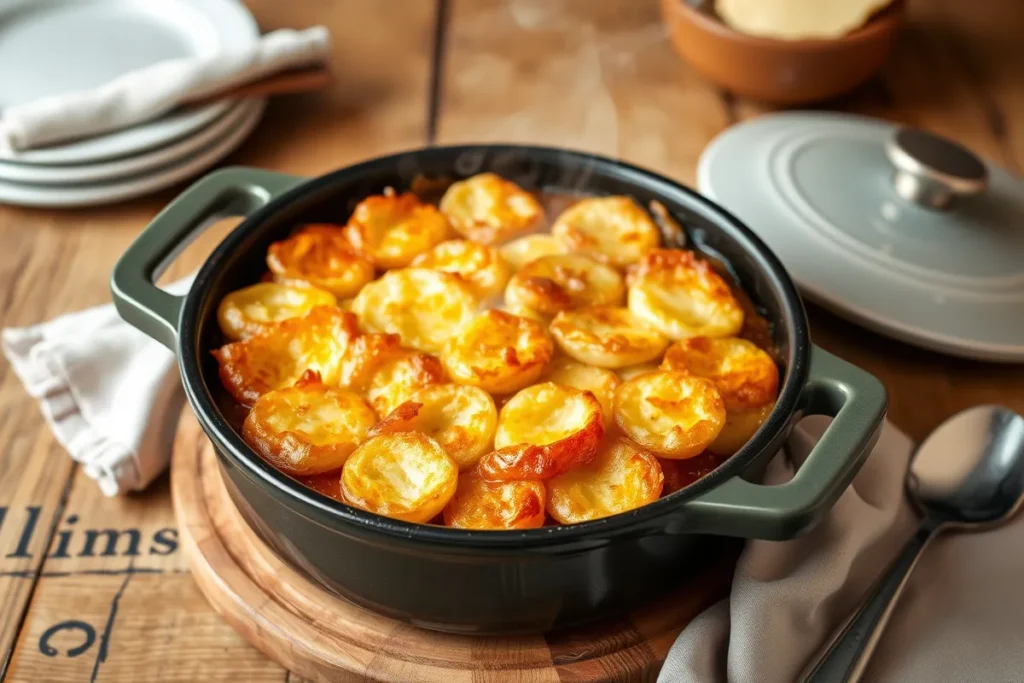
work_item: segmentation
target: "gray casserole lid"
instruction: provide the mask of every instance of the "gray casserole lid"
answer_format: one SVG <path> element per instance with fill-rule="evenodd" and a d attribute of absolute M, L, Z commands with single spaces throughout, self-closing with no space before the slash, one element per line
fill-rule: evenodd
<path fill-rule="evenodd" d="M 732 127 L 716 138 L 703 153 L 698 168 L 698 189 L 744 220 L 778 254 L 806 297 L 874 330 L 923 347 L 965 357 L 1001 361 L 1024 361 L 1024 180 L 940 137 L 873 119 L 832 113 L 791 112 L 764 116 Z"/>

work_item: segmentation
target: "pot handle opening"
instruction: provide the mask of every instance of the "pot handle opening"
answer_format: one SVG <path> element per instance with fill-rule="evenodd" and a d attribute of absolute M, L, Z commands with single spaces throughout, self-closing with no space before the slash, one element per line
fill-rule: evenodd
<path fill-rule="evenodd" d="M 158 214 L 118 260 L 111 277 L 111 290 L 117 311 L 124 320 L 169 348 L 175 351 L 180 310 L 184 297 L 174 295 L 157 287 L 155 281 L 179 253 L 200 233 L 214 222 L 224 217 L 248 215 L 285 191 L 305 180 L 297 177 L 253 168 L 234 167 L 219 170 L 198 180 Z"/>
<path fill-rule="evenodd" d="M 834 418 L 793 478 L 784 484 L 772 486 L 758 484 L 736 477 L 683 504 L 686 516 L 686 528 L 705 533 L 782 541 L 797 536 L 811 528 L 835 502 L 851 482 L 876 441 L 884 419 L 888 396 L 882 384 L 873 376 L 817 347 L 813 347 L 808 381 L 803 390 L 800 407 L 803 415 L 828 415 Z"/>

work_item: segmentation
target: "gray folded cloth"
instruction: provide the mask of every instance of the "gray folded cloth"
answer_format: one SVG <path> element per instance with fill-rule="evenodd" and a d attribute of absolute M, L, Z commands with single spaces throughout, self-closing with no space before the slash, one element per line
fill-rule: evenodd
<path fill-rule="evenodd" d="M 738 562 L 731 595 L 697 617 L 680 635 L 668 655 L 657 683 L 793 683 L 802 679 L 918 525 L 918 520 L 904 493 L 904 478 L 912 449 L 911 440 L 887 422 L 876 447 L 854 481 L 822 523 L 802 538 L 783 542 L 749 541 Z M 944 536 L 927 547 L 899 602 L 862 681 L 874 683 L 1024 682 L 1024 521 L 1017 519 L 1002 527 L 987 532 Z M 765 474 L 767 483 L 780 483 L 789 480 L 827 424 L 827 417 L 806 418 Z"/>

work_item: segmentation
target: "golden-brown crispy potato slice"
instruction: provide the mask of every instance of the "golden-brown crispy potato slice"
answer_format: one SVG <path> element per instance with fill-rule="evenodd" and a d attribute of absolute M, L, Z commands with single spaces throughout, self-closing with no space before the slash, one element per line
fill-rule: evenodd
<path fill-rule="evenodd" d="M 721 433 L 726 417 L 724 402 L 712 383 L 700 377 L 676 372 L 658 371 L 638 376 L 621 384 L 617 389 L 614 400 L 614 415 L 617 426 L 632 440 L 662 457 L 677 458 L 693 457 L 703 451 Z"/>
<path fill-rule="evenodd" d="M 549 328 L 562 351 L 579 361 L 606 368 L 621 368 L 648 362 L 660 357 L 669 341 L 659 332 L 625 308 L 608 306 L 596 306 L 558 312 Z"/>
<path fill-rule="evenodd" d="M 262 457 L 279 469 L 291 475 L 313 475 L 339 469 L 349 456 L 364 439 L 376 421 L 376 416 L 363 399 L 353 392 L 324 385 L 317 373 L 308 370 L 294 386 L 268 392 L 257 400 L 243 423 L 242 435 L 247 444 Z"/>
<path fill-rule="evenodd" d="M 566 253 L 566 249 L 549 234 L 534 234 L 524 236 L 511 241 L 501 246 L 500 251 L 501 255 L 514 271 L 517 271 L 530 262 L 543 256 Z"/>
<path fill-rule="evenodd" d="M 660 496 L 663 485 L 663 474 L 657 458 L 626 439 L 620 437 L 604 442 L 593 461 L 548 480 L 547 510 L 554 519 L 563 524 L 576 524 L 625 512 L 656 501 Z"/>
<path fill-rule="evenodd" d="M 266 262 L 276 281 L 292 285 L 309 284 L 332 293 L 341 298 L 354 296 L 364 284 L 373 279 L 374 269 L 369 261 L 356 253 L 340 227 L 322 224 L 306 225 L 286 240 L 272 243 L 267 251 Z"/>
<path fill-rule="evenodd" d="M 452 459 L 436 441 L 418 431 L 378 435 L 365 442 L 350 455 L 342 470 L 341 489 L 346 502 L 353 506 L 381 515 L 411 522 L 426 523 L 440 513 L 455 493 L 458 479 L 458 468 Z"/>
<path fill-rule="evenodd" d="M 366 396 L 379 416 L 386 416 L 401 404 L 410 399 L 413 393 L 420 388 L 445 382 L 446 376 L 439 358 L 431 354 L 402 350 L 372 369 L 369 379 L 365 387 Z"/>
<path fill-rule="evenodd" d="M 508 530 L 538 528 L 544 525 L 546 491 L 544 483 L 539 481 L 512 481 L 492 482 L 484 480 L 475 469 L 460 474 L 456 493 L 443 511 L 444 521 L 447 526 L 466 529 L 493 530 Z"/>
<path fill-rule="evenodd" d="M 449 225 L 445 216 L 435 206 L 423 202 L 412 193 L 397 194 L 387 193 L 368 197 L 358 204 L 344 229 L 346 237 L 358 253 L 381 268 L 401 268 L 409 265 L 415 257 L 443 241 L 449 236 Z"/>
<path fill-rule="evenodd" d="M 591 392 L 547 382 L 530 386 L 516 394 L 501 408 L 495 440 L 496 451 L 484 456 L 479 463 L 480 474 L 487 480 L 507 480 L 511 479 L 538 480 L 548 479 L 590 461 L 595 454 L 603 436 L 605 427 L 600 403 Z"/>
<path fill-rule="evenodd" d="M 448 342 L 442 355 L 442 361 L 447 372 L 454 381 L 479 387 L 494 394 L 509 394 L 535 382 L 552 356 L 554 348 L 553 343 L 542 325 L 535 321 L 498 310 L 487 310 Z"/>
<path fill-rule="evenodd" d="M 234 397 L 243 404 L 251 405 L 262 395 L 270 391 L 293 385 L 307 369 L 316 371 L 326 385 L 334 386 L 339 384 L 349 348 L 359 335 L 356 317 L 335 307 L 322 306 L 313 309 L 303 317 L 290 319 L 275 324 L 259 334 L 244 340 L 228 344 L 212 352 L 219 364 L 219 373 L 223 384 Z"/>
<path fill-rule="evenodd" d="M 552 236 L 570 251 L 588 253 L 603 261 L 619 266 L 637 262 L 647 252 L 658 247 L 660 243 L 660 231 L 645 210 L 631 198 L 623 195 L 582 199 L 567 209 L 557 218 L 552 228 Z"/>
<path fill-rule="evenodd" d="M 540 226 L 544 219 L 543 208 L 533 195 L 525 191 L 514 183 L 492 173 L 482 173 L 451 185 L 445 193 L 439 204 L 440 209 L 448 218 L 453 228 L 463 236 L 480 243 L 491 245 L 500 243 L 518 235 L 531 231 Z"/>
<path fill-rule="evenodd" d="M 722 396 L 728 411 L 750 410 L 774 402 L 778 394 L 779 380 L 778 369 L 770 355 L 749 341 L 735 337 L 719 338 L 695 337 L 674 343 L 665 354 L 661 367 L 668 370 L 689 372 L 712 381 Z"/>
<path fill-rule="evenodd" d="M 676 340 L 697 336 L 719 337 L 736 335 L 742 329 L 744 316 L 743 310 L 727 283 L 715 272 L 707 261 L 698 258 L 689 250 L 651 250 L 641 261 L 628 295 L 628 306 L 631 311 L 670 338 Z"/>
<path fill-rule="evenodd" d="M 746 410 L 728 410 L 724 427 L 715 440 L 708 446 L 708 450 L 719 455 L 731 455 L 735 453 L 750 440 L 763 423 L 767 420 L 775 405 L 774 401 L 760 407 Z"/>
<path fill-rule="evenodd" d="M 664 477 L 663 496 L 669 495 L 688 486 L 702 478 L 711 472 L 724 462 L 726 458 L 706 450 L 705 452 L 693 457 L 682 460 L 665 458 L 659 459 Z"/>
<path fill-rule="evenodd" d="M 479 299 L 486 300 L 496 296 L 502 292 L 511 274 L 509 267 L 497 250 L 493 247 L 466 240 L 448 240 L 437 245 L 430 250 L 417 256 L 411 264 L 415 267 L 427 268 L 455 274 L 464 279 Z"/>
<path fill-rule="evenodd" d="M 403 346 L 431 353 L 441 352 L 445 344 L 474 319 L 477 309 L 477 300 L 465 283 L 455 275 L 422 268 L 410 268 L 388 272 L 362 289 L 353 302 L 353 311 L 363 326 L 374 331 L 398 334 Z"/>
<path fill-rule="evenodd" d="M 450 383 L 430 386 L 414 391 L 409 400 L 401 404 L 372 429 L 372 435 L 413 431 L 417 431 L 429 436 L 439 443 L 457 464 L 460 470 L 466 470 L 474 466 L 481 457 L 492 449 L 498 414 L 493 399 L 481 388 Z"/>
<path fill-rule="evenodd" d="M 605 425 L 613 424 L 612 410 L 614 393 L 620 381 L 616 374 L 606 369 L 585 364 L 564 356 L 555 359 L 550 362 L 542 376 L 542 380 L 591 392 L 601 404 Z"/>
<path fill-rule="evenodd" d="M 336 304 L 336 297 L 329 292 L 310 286 L 292 286 L 275 283 L 258 283 L 232 292 L 223 297 L 218 308 L 218 323 L 223 333 L 231 340 L 238 340 L 250 337 L 267 329 L 271 324 L 292 318 L 301 317 L 317 306 L 331 306 Z"/>
<path fill-rule="evenodd" d="M 530 309 L 551 317 L 560 311 L 589 306 L 616 306 L 622 303 L 625 292 L 622 278 L 614 268 L 600 263 L 587 256 L 578 254 L 562 254 L 541 257 L 525 265 L 511 278 L 505 293 L 506 305 Z"/>

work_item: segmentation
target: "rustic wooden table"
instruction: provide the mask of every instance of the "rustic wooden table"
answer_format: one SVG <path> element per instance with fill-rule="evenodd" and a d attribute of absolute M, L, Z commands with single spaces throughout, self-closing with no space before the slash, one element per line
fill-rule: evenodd
<path fill-rule="evenodd" d="M 248 0 L 263 30 L 326 23 L 334 36 L 337 83 L 329 92 L 276 100 L 249 142 L 227 162 L 311 176 L 375 155 L 431 143 L 510 141 L 566 145 L 620 157 L 692 184 L 698 155 L 714 135 L 738 120 L 761 114 L 764 108 L 721 92 L 691 73 L 673 54 L 661 27 L 655 0 L 334 0 L 283 3 L 273 0 Z M 207 605 L 189 575 L 178 544 L 165 476 L 143 494 L 107 500 L 61 449 L 5 361 L 0 361 L 0 673 L 2 681 L 298 681 L 244 642 Z M 1024 158 L 1024 21 L 1018 0 L 911 0 L 911 22 L 893 59 L 878 79 L 831 107 L 929 127 L 1020 173 Z M 26 325 L 109 300 L 107 280 L 115 260 L 150 218 L 182 188 L 140 200 L 92 210 L 38 211 L 0 206 L 0 326 Z M 883 378 L 890 392 L 892 420 L 917 439 L 954 411 L 982 402 L 1000 402 L 1024 411 L 1024 366 L 996 366 L 951 359 L 877 337 L 812 307 L 814 341 Z M 194 268 L 232 223 L 226 222 L 205 235 L 178 260 L 167 277 L 179 277 Z"/>

